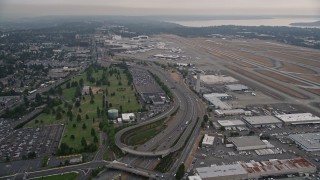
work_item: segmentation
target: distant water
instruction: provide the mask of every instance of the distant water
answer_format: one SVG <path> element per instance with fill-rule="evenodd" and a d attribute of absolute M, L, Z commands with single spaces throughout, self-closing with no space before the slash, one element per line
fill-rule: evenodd
<path fill-rule="evenodd" d="M 250 26 L 292 26 L 289 24 L 293 23 L 302 22 L 315 22 L 320 20 L 320 18 L 271 18 L 269 19 L 262 19 L 234 20 L 210 20 L 180 21 L 168 21 L 170 22 L 178 24 L 185 26 L 194 27 L 203 27 L 214 26 L 229 25 Z"/>

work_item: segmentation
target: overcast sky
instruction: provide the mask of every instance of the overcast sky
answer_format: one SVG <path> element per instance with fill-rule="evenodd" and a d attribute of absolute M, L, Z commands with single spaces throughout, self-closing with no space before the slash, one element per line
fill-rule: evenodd
<path fill-rule="evenodd" d="M 0 0 L 0 16 L 5 17 L 21 17 L 55 15 L 127 15 L 131 16 L 138 15 L 320 15 L 320 0 Z"/>

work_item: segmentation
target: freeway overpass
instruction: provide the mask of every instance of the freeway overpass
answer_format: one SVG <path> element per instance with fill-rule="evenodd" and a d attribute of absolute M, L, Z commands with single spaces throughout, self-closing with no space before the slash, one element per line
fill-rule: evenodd
<path fill-rule="evenodd" d="M 152 70 L 152 72 L 157 74 L 168 87 L 175 87 L 171 88 L 175 97 L 174 106 L 173 104 L 172 108 L 161 114 L 142 123 L 120 130 L 115 136 L 115 142 L 118 147 L 125 153 L 127 153 L 138 156 L 151 157 L 163 157 L 182 148 L 185 144 L 186 140 L 193 130 L 193 129 L 196 124 L 201 122 L 196 120 L 197 116 L 197 112 L 196 108 L 197 108 L 194 104 L 195 100 L 190 91 L 184 87 L 181 86 L 172 81 L 163 71 L 156 69 L 158 68 L 149 67 L 146 69 L 143 67 L 138 67 L 146 70 Z M 183 108 L 185 115 L 176 121 L 183 123 L 188 120 L 189 124 L 185 129 L 185 131 L 181 131 L 177 132 L 176 129 L 170 132 L 165 133 L 162 135 L 162 139 L 171 135 L 167 133 L 173 133 L 174 136 L 177 137 L 181 136 L 173 147 L 168 147 L 165 149 L 154 151 L 144 151 L 132 149 L 131 147 L 121 142 L 121 138 L 124 134 L 136 128 L 141 127 L 159 120 L 170 115 L 177 110 L 181 111 Z M 182 107 L 179 110 L 178 107 Z"/>
<path fill-rule="evenodd" d="M 111 169 L 113 169 L 123 171 L 137 175 L 145 177 L 152 179 L 156 179 L 157 175 L 158 174 L 153 171 L 147 170 L 141 168 L 129 166 L 123 163 L 113 162 L 106 166 L 106 168 Z"/>

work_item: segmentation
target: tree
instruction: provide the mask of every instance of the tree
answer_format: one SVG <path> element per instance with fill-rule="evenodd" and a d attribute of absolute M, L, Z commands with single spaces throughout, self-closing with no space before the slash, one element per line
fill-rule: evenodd
<path fill-rule="evenodd" d="M 84 137 L 82 137 L 81 141 L 81 145 L 85 147 L 87 147 L 87 143 Z"/>
<path fill-rule="evenodd" d="M 81 87 L 85 86 L 84 85 L 84 80 L 81 78 L 79 81 L 80 88 Z"/>
<path fill-rule="evenodd" d="M 95 132 L 94 128 L 91 128 L 91 134 L 92 136 L 96 136 L 96 132 Z"/>
<path fill-rule="evenodd" d="M 80 114 L 82 111 L 82 109 L 80 108 L 78 110 Z"/>
<path fill-rule="evenodd" d="M 183 163 L 179 166 L 179 167 L 176 174 L 176 179 L 182 179 L 184 175 L 185 169 L 185 167 Z"/>
<path fill-rule="evenodd" d="M 249 131 L 248 135 L 251 136 L 255 134 L 255 132 L 253 131 Z"/>
<path fill-rule="evenodd" d="M 25 96 L 23 97 L 25 106 L 29 106 L 29 101 L 27 97 L 28 96 Z"/>
<path fill-rule="evenodd" d="M 99 106 L 97 108 L 97 117 L 100 117 L 101 113 Z"/>
<path fill-rule="evenodd" d="M 203 118 L 204 122 L 208 122 L 209 119 L 207 114 L 206 115 L 205 114 Z"/>
<path fill-rule="evenodd" d="M 73 124 L 73 128 L 76 128 L 76 124 Z"/>
<path fill-rule="evenodd" d="M 84 124 L 83 122 L 82 128 L 84 131 L 87 127 L 85 123 Z"/>
<path fill-rule="evenodd" d="M 62 115 L 60 111 L 58 111 L 56 115 L 56 120 L 60 120 L 62 117 Z"/>
<path fill-rule="evenodd" d="M 57 89 L 57 93 L 60 95 L 64 94 L 63 93 L 63 91 L 60 85 Z"/>
<path fill-rule="evenodd" d="M 103 128 L 103 123 L 101 122 L 99 122 L 99 129 L 102 130 Z"/>
<path fill-rule="evenodd" d="M 80 100 L 76 100 L 75 105 L 75 107 L 79 107 L 80 105 Z"/>
<path fill-rule="evenodd" d="M 98 141 L 98 140 L 97 136 L 94 136 L 94 142 L 97 143 Z"/>
<path fill-rule="evenodd" d="M 66 89 L 69 89 L 70 87 L 70 82 L 69 80 L 66 84 Z"/>
<path fill-rule="evenodd" d="M 40 94 L 38 93 L 36 93 L 35 98 L 35 102 L 37 103 L 41 103 L 42 102 L 42 98 Z"/>
<path fill-rule="evenodd" d="M 81 115 L 79 113 L 77 116 L 77 120 L 78 122 L 81 121 Z"/>
<path fill-rule="evenodd" d="M 70 137 L 70 139 L 74 140 L 75 138 L 76 137 L 72 134 Z"/>
<path fill-rule="evenodd" d="M 89 118 L 88 114 L 85 115 L 86 120 L 90 119 Z"/>

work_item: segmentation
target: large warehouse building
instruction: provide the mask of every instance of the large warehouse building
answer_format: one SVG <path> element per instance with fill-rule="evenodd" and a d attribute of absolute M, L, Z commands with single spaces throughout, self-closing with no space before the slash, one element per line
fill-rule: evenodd
<path fill-rule="evenodd" d="M 242 127 L 247 125 L 243 122 L 244 121 L 239 120 L 219 120 L 217 121 L 220 126 L 225 127 Z"/>
<path fill-rule="evenodd" d="M 243 115 L 251 115 L 251 111 L 246 111 L 242 109 L 230 109 L 226 110 L 216 110 L 214 111 L 215 115 L 217 115 L 219 117 L 228 116 Z"/>
<path fill-rule="evenodd" d="M 276 115 L 276 117 L 283 121 L 286 125 L 290 125 L 309 124 L 319 124 L 320 122 L 320 118 L 310 113 L 299 113 L 295 114 L 286 114 Z"/>
<path fill-rule="evenodd" d="M 219 75 L 221 76 L 213 75 L 200 75 L 200 79 L 203 83 L 208 84 L 216 84 L 233 83 L 239 81 L 233 78 L 234 77 Z M 195 79 L 198 79 L 196 78 L 198 77 L 194 76 Z"/>
<path fill-rule="evenodd" d="M 273 125 L 277 125 L 275 126 L 281 127 L 282 125 L 282 121 L 281 121 L 275 117 L 273 116 L 253 116 L 249 117 L 243 117 L 244 120 L 252 127 L 263 127 Z"/>
<path fill-rule="evenodd" d="M 239 137 L 232 137 L 227 139 L 231 142 L 232 142 L 238 151 L 252 150 L 268 148 L 268 145 L 262 141 L 260 139 L 258 136 L 243 136 Z"/>
<path fill-rule="evenodd" d="M 288 136 L 291 139 L 302 148 L 307 151 L 320 151 L 320 133 L 308 133 L 304 134 L 292 134 Z"/>
<path fill-rule="evenodd" d="M 244 163 L 229 165 L 222 165 L 220 166 L 214 165 L 210 167 L 206 167 L 196 168 L 197 176 L 197 180 L 201 179 L 204 180 L 218 180 L 241 179 L 262 179 L 272 177 L 282 176 L 286 175 L 302 173 L 315 173 L 317 169 L 315 165 L 303 158 L 296 158 L 294 159 L 287 159 L 279 160 L 275 159 L 267 161 L 256 162 L 252 160 L 248 163 Z"/>

